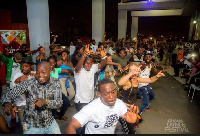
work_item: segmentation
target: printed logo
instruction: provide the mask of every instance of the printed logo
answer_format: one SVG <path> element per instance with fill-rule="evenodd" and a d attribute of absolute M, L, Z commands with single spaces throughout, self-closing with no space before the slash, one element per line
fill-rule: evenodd
<path fill-rule="evenodd" d="M 167 127 L 165 127 L 165 132 L 189 132 L 188 128 L 187 128 L 182 119 L 168 119 L 167 123 Z"/>
<path fill-rule="evenodd" d="M 117 114 L 115 114 L 113 115 L 107 116 L 106 118 L 106 122 L 104 126 L 106 128 L 113 126 L 114 123 L 118 121 L 118 118 Z"/>

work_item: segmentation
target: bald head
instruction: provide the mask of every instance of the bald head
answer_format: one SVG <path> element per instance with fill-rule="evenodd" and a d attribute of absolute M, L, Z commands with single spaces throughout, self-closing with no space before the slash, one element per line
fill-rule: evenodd
<path fill-rule="evenodd" d="M 39 83 L 40 82 L 42 84 L 47 84 L 49 82 L 50 78 L 51 71 L 50 68 L 50 63 L 48 62 L 44 62 L 44 61 L 40 63 L 37 65 L 36 75 L 38 75 L 36 77 Z"/>
<path fill-rule="evenodd" d="M 50 63 L 45 61 L 40 62 L 37 66 L 37 70 L 39 67 L 44 67 L 45 69 L 49 69 L 50 71 Z"/>

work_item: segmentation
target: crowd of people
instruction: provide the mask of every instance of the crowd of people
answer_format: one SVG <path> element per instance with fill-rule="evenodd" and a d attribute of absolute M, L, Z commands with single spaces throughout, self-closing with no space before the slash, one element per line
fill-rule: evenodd
<path fill-rule="evenodd" d="M 200 66 L 199 55 L 193 56 L 188 49 L 184 47 L 182 41 L 172 41 L 168 42 L 164 40 L 160 41 L 155 40 L 146 40 L 139 38 L 132 40 L 124 38 L 115 42 L 111 39 L 106 39 L 106 33 L 104 33 L 102 42 L 96 43 L 94 38 L 90 44 L 84 45 L 80 39 L 75 42 L 71 41 L 69 46 L 63 49 L 55 45 L 56 38 L 54 37 L 49 47 L 50 55 L 46 55 L 44 47 L 40 46 L 36 50 L 32 51 L 26 50 L 26 45 L 22 45 L 20 50 L 11 57 L 6 56 L 0 53 L 0 61 L 6 65 L 6 82 L 9 90 L 6 94 L 2 95 L 0 102 L 3 108 L 3 112 L 0 116 L 1 123 L 0 130 L 3 133 L 11 133 L 9 126 L 2 115 L 11 116 L 12 120 L 17 113 L 20 129 L 20 133 L 29 134 L 61 134 L 60 129 L 55 119 L 70 120 L 65 115 L 69 106 L 75 106 L 77 112 L 70 121 L 66 128 L 66 134 L 114 134 L 117 122 L 121 123 L 124 133 L 129 134 L 136 134 L 135 128 L 143 121 L 142 115 L 144 111 L 150 110 L 150 103 L 156 96 L 153 89 L 149 84 L 155 82 L 161 77 L 165 76 L 164 72 L 168 69 L 157 70 L 163 60 L 163 56 L 166 51 L 166 58 L 164 61 L 166 66 L 171 66 L 174 68 L 175 76 L 179 76 L 179 73 L 187 79 L 186 84 L 192 84 L 195 78 L 199 76 Z M 32 62 L 32 54 L 39 52 L 39 54 L 36 58 L 36 62 Z M 135 105 L 138 98 L 142 99 L 142 105 Z M 16 124 L 11 121 L 11 127 L 16 127 Z M 36 71 L 33 70 L 34 63 L 36 66 Z"/>

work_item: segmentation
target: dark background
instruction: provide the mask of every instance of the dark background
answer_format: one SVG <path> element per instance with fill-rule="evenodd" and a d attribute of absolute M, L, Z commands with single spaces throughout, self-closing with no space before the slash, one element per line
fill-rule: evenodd
<path fill-rule="evenodd" d="M 49 12 L 50 28 L 51 34 L 59 34 L 59 43 L 63 44 L 67 44 L 71 40 L 82 37 L 91 37 L 92 33 L 92 0 L 49 0 Z M 191 16 L 196 14 L 194 13 L 200 8 L 199 1 L 195 0 L 187 0 L 183 15 L 181 16 L 156 17 L 143 17 L 139 18 L 139 29 L 138 33 L 148 35 L 159 35 L 170 36 L 170 35 L 183 37 L 187 37 L 189 34 L 189 29 Z M 116 41 L 118 34 L 118 3 L 122 0 L 106 0 L 105 23 L 105 30 L 107 33 L 107 38 L 112 37 Z M 5 0 L 0 2 L 0 8 L 10 10 L 11 12 L 11 17 L 12 23 L 28 23 L 27 18 L 26 0 L 11 0 L 7 1 Z M 130 35 L 131 31 L 131 19 L 130 12 L 129 10 L 128 15 L 127 35 Z M 134 0 L 137 1 L 145 1 L 143 0 Z"/>

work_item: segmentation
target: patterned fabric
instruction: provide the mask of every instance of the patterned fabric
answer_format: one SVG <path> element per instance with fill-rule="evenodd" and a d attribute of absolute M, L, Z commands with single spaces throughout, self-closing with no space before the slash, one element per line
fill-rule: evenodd
<path fill-rule="evenodd" d="M 108 65 L 107 65 L 104 72 L 104 78 L 108 78 L 111 79 L 112 78 L 113 80 L 116 72 L 113 67 L 114 66 Z"/>
<path fill-rule="evenodd" d="M 33 127 L 39 128 L 43 128 L 51 125 L 54 119 L 52 115 L 51 109 L 56 109 L 60 108 L 63 102 L 62 99 L 61 86 L 59 80 L 52 77 L 50 77 L 50 79 L 49 83 L 45 85 L 41 85 L 37 80 L 36 78 L 33 78 L 25 81 L 19 84 L 11 91 L 2 97 L 1 101 L 0 101 L 2 105 L 6 102 L 10 102 L 22 94 L 25 94 L 26 98 L 26 108 L 24 114 L 24 118 L 23 122 L 25 122 L 29 124 Z M 35 102 L 34 103 L 34 99 L 39 99 L 37 98 L 41 98 L 49 100 L 49 104 L 40 108 L 36 106 L 37 107 L 32 107 L 32 106 Z"/>

